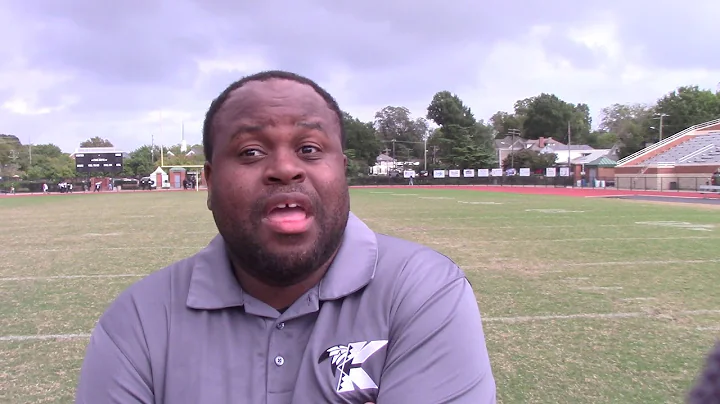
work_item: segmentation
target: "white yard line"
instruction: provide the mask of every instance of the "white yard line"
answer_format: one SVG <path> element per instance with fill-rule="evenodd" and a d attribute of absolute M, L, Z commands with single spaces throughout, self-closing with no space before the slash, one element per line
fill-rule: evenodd
<path fill-rule="evenodd" d="M 90 274 L 88 275 L 68 275 L 46 276 L 17 277 L 0 277 L 0 282 L 5 281 L 19 281 L 42 280 L 55 280 L 72 279 L 95 278 L 115 278 L 138 277 L 143 277 L 149 274 Z"/>
<path fill-rule="evenodd" d="M 619 286 L 609 286 L 605 287 L 599 286 L 590 286 L 586 287 L 580 287 L 577 289 L 582 290 L 593 291 L 612 290 L 622 290 L 623 288 Z"/>
<path fill-rule="evenodd" d="M 519 323 L 540 321 L 555 320 L 590 319 L 612 319 L 653 317 L 652 313 L 642 312 L 628 312 L 620 313 L 587 313 L 567 315 L 527 316 L 511 317 L 487 317 L 483 318 L 483 322 L 488 323 Z M 83 339 L 89 338 L 92 335 L 88 333 L 80 333 L 78 334 L 56 334 L 34 335 L 16 335 L 0 336 L 0 341 L 12 342 L 17 341 L 50 340 L 55 339 L 60 340 Z M 695 310 L 691 311 L 684 311 L 674 312 L 670 314 L 689 316 L 695 315 L 720 314 L 720 310 Z M 715 327 L 704 327 L 697 330 L 715 330 Z"/>
<path fill-rule="evenodd" d="M 502 226 L 467 226 L 459 227 L 433 226 L 430 224 L 425 224 L 425 226 L 394 227 L 394 229 L 403 230 L 431 231 L 438 230 L 459 230 L 463 231 L 491 229 L 513 229 L 524 230 L 538 228 L 570 228 L 577 229 L 583 227 L 576 225 L 544 225 Z M 598 227 L 638 227 L 634 224 L 598 224 L 600 225 L 586 226 L 591 230 Z M 365 219 L 365 221 L 371 223 L 374 221 Z M 191 232 L 183 232 L 187 234 Z"/>
<path fill-rule="evenodd" d="M 622 266 L 645 265 L 687 264 L 719 263 L 720 259 L 709 259 L 707 260 L 667 260 L 645 261 L 615 261 L 593 262 L 581 262 L 577 263 L 569 262 L 550 262 L 538 264 L 533 263 L 531 266 L 535 268 L 548 267 L 582 267 L 605 266 Z M 465 270 L 481 270 L 502 265 L 504 261 L 523 261 L 519 260 L 506 259 L 508 260 L 495 260 L 487 265 L 461 265 L 460 267 Z M 560 273 L 567 272 L 562 270 L 552 270 L 548 271 L 536 271 L 541 274 Z"/>
<path fill-rule="evenodd" d="M 557 263 L 557 265 L 568 266 L 615 266 L 638 265 L 673 264 L 709 263 L 713 263 L 720 262 L 720 259 L 710 259 L 706 260 L 667 260 L 645 261 L 615 261 L 597 262 L 575 263 Z"/>
<path fill-rule="evenodd" d="M 538 240 L 536 241 L 557 242 L 563 242 L 586 241 L 612 241 L 649 240 L 670 240 L 693 239 L 716 239 L 720 240 L 720 237 L 698 236 L 678 236 L 676 237 L 617 237 L 595 238 L 578 238 L 556 239 L 552 239 Z"/>
<path fill-rule="evenodd" d="M 30 253 L 45 252 L 62 252 L 85 251 L 121 250 L 162 250 L 185 249 L 192 249 L 199 250 L 205 246 L 148 246 L 126 247 L 113 247 L 91 248 L 80 248 L 73 246 L 69 246 L 65 248 L 40 249 L 42 248 L 23 250 L 15 250 L 11 247 L 0 251 L 0 254 Z"/>
<path fill-rule="evenodd" d="M 657 300 L 657 298 L 653 297 L 633 297 L 629 298 L 624 298 L 618 299 L 621 301 L 644 301 Z"/>
<path fill-rule="evenodd" d="M 650 318 L 654 315 L 647 312 L 618 312 L 614 313 L 586 313 L 567 315 L 526 316 L 510 317 L 487 317 L 483 319 L 484 322 L 501 323 L 518 323 L 539 321 L 556 320 L 587 319 L 610 319 L 633 318 Z M 669 313 L 674 315 L 689 316 L 711 314 L 720 314 L 720 310 L 695 310 L 691 311 L 681 311 Z"/>
<path fill-rule="evenodd" d="M 62 339 L 66 340 L 77 339 L 86 339 L 90 337 L 90 334 L 50 334 L 48 335 L 18 335 L 0 336 L 0 341 L 7 341 L 11 342 L 18 341 L 48 340 L 55 339 Z"/>

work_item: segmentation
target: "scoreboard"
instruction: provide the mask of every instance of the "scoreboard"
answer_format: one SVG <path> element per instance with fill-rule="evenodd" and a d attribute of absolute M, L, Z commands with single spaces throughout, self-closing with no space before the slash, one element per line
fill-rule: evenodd
<path fill-rule="evenodd" d="M 78 172 L 86 173 L 101 172 L 118 172 L 122 170 L 123 166 L 123 153 L 110 152 L 112 153 L 79 153 L 75 154 L 76 170 Z"/>

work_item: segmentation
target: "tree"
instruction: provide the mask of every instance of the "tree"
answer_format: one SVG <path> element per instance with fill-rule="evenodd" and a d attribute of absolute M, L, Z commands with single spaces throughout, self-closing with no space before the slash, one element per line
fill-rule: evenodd
<path fill-rule="evenodd" d="M 458 96 L 446 91 L 436 93 L 427 109 L 427 118 L 431 120 L 440 126 L 430 139 L 429 143 L 434 149 L 433 156 L 439 158 L 443 165 L 458 168 L 486 168 L 494 165 L 495 161 L 494 147 L 492 142 L 494 129 L 491 125 L 486 125 L 483 121 L 477 122 L 469 107 L 465 106 Z"/>
<path fill-rule="evenodd" d="M 80 143 L 80 147 L 113 147 L 113 145 L 109 140 L 101 138 L 102 137 L 96 136 Z"/>
<path fill-rule="evenodd" d="M 352 176 L 368 172 L 368 167 L 374 165 L 378 156 L 381 152 L 382 146 L 372 122 L 363 122 L 358 119 L 353 117 L 349 113 L 343 112 L 343 122 L 346 136 L 345 153 L 349 161 L 348 174 Z"/>
<path fill-rule="evenodd" d="M 714 93 L 709 90 L 702 90 L 697 86 L 682 86 L 664 96 L 658 100 L 654 111 L 659 114 L 667 114 L 663 118 L 663 124 L 664 138 L 694 125 L 720 118 L 720 92 Z M 656 119 L 656 127 L 660 124 Z"/>
<path fill-rule="evenodd" d="M 23 153 L 23 149 L 27 149 L 27 146 L 23 146 L 19 139 L 15 136 L 12 135 L 0 134 L 0 174 L 7 170 L 14 171 L 20 163 L 18 160 Z"/>
<path fill-rule="evenodd" d="M 641 104 L 616 104 L 601 109 L 601 121 L 599 127 L 608 140 L 614 138 L 620 145 L 618 156 L 622 158 L 644 148 L 648 143 L 652 143 L 657 140 L 657 133 L 652 130 L 654 109 L 652 107 Z"/>
<path fill-rule="evenodd" d="M 435 94 L 430 104 L 427 109 L 427 119 L 431 120 L 441 127 L 452 125 L 456 125 L 460 127 L 471 127 L 476 124 L 476 120 L 469 107 L 465 106 L 458 96 L 453 94 L 448 91 L 442 91 Z"/>
<path fill-rule="evenodd" d="M 424 154 L 423 138 L 428 131 L 428 124 L 426 120 L 422 118 L 413 119 L 409 110 L 405 107 L 386 106 L 375 114 L 374 127 L 383 146 L 389 148 L 394 148 L 395 155 L 392 157 L 403 158 L 422 158 Z"/>
<path fill-rule="evenodd" d="M 510 131 L 510 129 L 517 129 L 522 132 L 525 116 L 501 111 L 499 111 L 492 115 L 489 121 L 496 133 L 496 138 L 504 138 Z"/>
<path fill-rule="evenodd" d="M 618 142 L 618 138 L 616 134 L 600 130 L 594 131 L 587 135 L 584 143 L 596 149 L 609 149 L 613 147 Z"/>
<path fill-rule="evenodd" d="M 160 150 L 159 146 L 154 146 L 154 150 L 152 150 L 150 145 L 144 145 L 130 153 L 128 157 L 124 159 L 122 175 L 130 177 L 139 177 L 146 176 L 153 172 L 159 164 Z"/>
<path fill-rule="evenodd" d="M 557 156 L 555 153 L 540 153 L 536 151 L 528 149 L 524 149 L 510 154 L 502 162 L 503 169 L 514 168 L 518 170 L 521 168 L 529 168 L 533 171 L 545 169 L 545 168 L 554 166 L 556 162 Z"/>
<path fill-rule="evenodd" d="M 568 123 L 572 134 L 571 142 L 576 143 L 583 143 L 591 131 L 591 118 L 589 112 L 589 107 L 585 104 L 576 105 L 563 101 L 553 94 L 543 93 L 531 99 L 527 105 L 526 118 L 524 122 L 524 136 L 529 139 L 537 139 L 541 137 L 550 137 L 561 142 L 568 142 Z"/>
<path fill-rule="evenodd" d="M 53 181 L 59 181 L 76 177 L 75 161 L 67 154 L 63 153 L 59 147 L 53 144 L 41 144 L 32 146 L 32 163 L 28 160 L 24 161 L 21 168 L 25 173 L 27 178 L 31 180 L 36 180 L 45 179 Z"/>

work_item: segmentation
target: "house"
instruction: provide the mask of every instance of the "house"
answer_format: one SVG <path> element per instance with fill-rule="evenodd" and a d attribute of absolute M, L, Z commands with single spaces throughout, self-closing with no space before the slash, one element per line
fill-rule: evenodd
<path fill-rule="evenodd" d="M 187 157 L 190 157 L 196 155 L 203 155 L 204 151 L 204 149 L 203 148 L 199 146 L 194 146 L 196 147 L 192 147 L 186 154 Z"/>
<path fill-rule="evenodd" d="M 614 178 L 614 169 L 617 158 L 617 147 L 609 149 L 596 149 L 584 156 L 573 159 L 571 163 L 574 181 L 578 181 L 584 179 L 586 183 L 593 184 L 595 180 Z"/>
<path fill-rule="evenodd" d="M 526 147 L 542 154 L 551 153 L 557 154 L 555 163 L 559 165 L 567 165 L 568 161 L 587 156 L 596 150 L 592 147 L 588 145 L 568 145 L 556 140 L 552 138 L 544 138 L 542 137 L 536 140 L 530 140 L 526 142 Z"/>
<path fill-rule="evenodd" d="M 397 161 L 393 158 L 385 154 L 380 154 L 376 159 L 376 163 L 371 169 L 371 175 L 389 175 L 391 171 L 397 169 Z"/>
<path fill-rule="evenodd" d="M 520 151 L 525 149 L 526 147 L 527 140 L 517 136 L 513 137 L 514 136 L 507 136 L 500 139 L 494 139 L 494 144 L 496 151 L 499 165 L 501 166 L 504 159 L 508 157 L 511 153 Z"/>
<path fill-rule="evenodd" d="M 421 161 L 416 159 L 411 159 L 404 161 L 399 161 L 385 154 L 380 154 L 376 159 L 376 164 L 370 168 L 370 175 L 401 175 L 402 172 L 408 170 L 418 171 L 421 167 Z"/>

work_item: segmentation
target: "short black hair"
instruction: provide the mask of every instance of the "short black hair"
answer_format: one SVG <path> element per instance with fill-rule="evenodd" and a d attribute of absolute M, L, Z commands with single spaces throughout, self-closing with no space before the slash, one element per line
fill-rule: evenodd
<path fill-rule="evenodd" d="M 241 87 L 249 82 L 258 81 L 265 81 L 273 79 L 280 79 L 289 80 L 312 87 L 325 101 L 330 109 L 337 115 L 338 123 L 340 127 L 341 143 L 344 150 L 346 138 L 345 129 L 343 122 L 343 114 L 336 101 L 328 92 L 311 79 L 294 73 L 278 70 L 269 70 L 246 76 L 239 80 L 232 83 L 216 98 L 212 102 L 205 116 L 203 127 L 203 147 L 206 161 L 211 162 L 213 149 L 213 121 L 215 116 L 229 96 L 232 91 Z"/>

